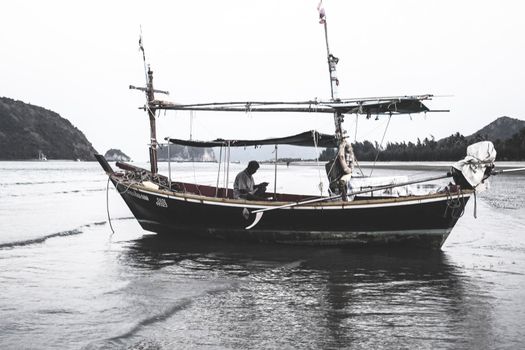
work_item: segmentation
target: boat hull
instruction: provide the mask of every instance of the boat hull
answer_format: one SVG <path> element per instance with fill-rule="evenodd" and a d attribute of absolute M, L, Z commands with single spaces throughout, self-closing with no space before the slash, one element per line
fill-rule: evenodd
<path fill-rule="evenodd" d="M 136 186 L 125 185 L 114 179 L 115 186 L 144 230 L 165 234 L 184 236 L 212 237 L 227 240 L 306 245 L 393 245 L 414 246 L 437 249 L 441 247 L 459 218 L 471 193 L 451 196 L 446 194 L 430 196 L 412 197 L 407 199 L 373 200 L 350 202 L 336 202 L 267 211 L 253 228 L 247 229 L 255 220 L 255 214 L 246 215 L 248 211 L 266 207 L 247 201 L 239 201 L 193 196 L 173 195 Z"/>

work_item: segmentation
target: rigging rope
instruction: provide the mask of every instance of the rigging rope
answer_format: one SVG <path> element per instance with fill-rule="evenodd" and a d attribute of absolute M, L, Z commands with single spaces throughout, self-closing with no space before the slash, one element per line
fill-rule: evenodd
<path fill-rule="evenodd" d="M 354 142 L 357 142 L 357 138 L 358 126 L 358 114 L 356 114 L 356 124 L 355 129 Z"/>
<path fill-rule="evenodd" d="M 458 219 L 463 216 L 465 208 L 465 204 L 463 192 L 459 190 L 455 199 L 454 195 L 450 192 L 448 186 L 446 189 L 447 198 L 445 211 L 442 217 L 446 218 L 448 210 L 452 210 L 450 214 L 453 219 Z M 459 212 L 456 210 L 459 209 Z"/>
<path fill-rule="evenodd" d="M 391 120 L 391 115 L 390 113 L 389 118 L 382 137 L 381 142 L 378 148 L 374 162 L 369 176 L 371 177 L 375 167 L 380 151 L 381 148 L 387 131 Z"/>
<path fill-rule="evenodd" d="M 112 225 L 109 209 L 109 190 L 110 176 L 108 176 L 108 179 L 106 189 L 106 205 L 108 221 L 110 227 L 112 232 L 110 236 L 110 239 L 115 232 Z"/>
<path fill-rule="evenodd" d="M 354 143 L 357 143 L 358 124 L 358 115 L 356 112 L 356 124 L 355 128 Z M 359 170 L 359 171 L 364 178 L 365 175 L 363 171 L 360 166 L 359 161 L 358 163 L 357 157 L 354 156 L 354 160 Z"/>
<path fill-rule="evenodd" d="M 474 218 L 478 219 L 477 218 L 477 193 L 478 192 L 474 191 Z"/>

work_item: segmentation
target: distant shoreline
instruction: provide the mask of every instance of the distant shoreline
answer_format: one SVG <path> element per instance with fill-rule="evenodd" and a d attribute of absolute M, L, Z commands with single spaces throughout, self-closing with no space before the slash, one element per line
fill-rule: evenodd
<path fill-rule="evenodd" d="M 394 162 L 384 162 L 378 161 L 375 165 L 375 169 L 387 169 L 410 170 L 447 170 L 456 162 L 442 162 L 444 161 L 436 162 L 409 161 L 403 162 L 398 161 Z M 96 163 L 96 161 L 88 160 L 77 161 L 68 159 L 54 159 L 45 161 L 33 160 L 0 160 L 0 162 L 15 162 L 38 163 L 44 164 L 49 163 L 65 162 L 70 163 Z M 495 161 L 496 168 L 502 169 L 525 167 L 525 161 Z M 317 162 L 314 160 L 308 160 L 306 161 L 296 161 L 290 162 L 288 166 L 292 167 L 293 166 L 316 166 Z M 361 168 L 371 169 L 375 163 L 368 161 L 365 162 L 359 162 Z M 149 162 L 144 161 L 146 162 L 130 162 L 148 167 Z M 196 161 L 193 163 L 214 164 L 218 164 L 217 162 L 207 161 L 200 162 Z M 260 162 L 261 164 L 273 166 L 275 164 L 271 162 Z M 172 163 L 191 163 L 191 161 L 172 161 Z M 232 162 L 229 164 L 245 164 L 248 162 Z M 319 161 L 319 166 L 323 167 L 326 162 L 322 161 Z M 278 162 L 277 164 L 281 166 L 286 165 L 286 162 Z M 158 162 L 164 164 L 169 162 Z"/>
<path fill-rule="evenodd" d="M 375 165 L 375 168 L 380 169 L 416 170 L 448 170 L 455 162 L 452 161 L 446 162 L 441 161 L 437 162 L 408 161 L 404 162 L 399 161 L 391 162 L 382 162 L 378 161 Z M 506 168 L 525 167 L 525 161 L 504 161 L 498 162 L 497 160 L 495 163 L 496 168 Z M 296 162 L 291 162 L 288 166 L 315 166 L 317 161 L 298 161 Z M 368 169 L 373 168 L 374 163 L 367 161 L 365 162 L 360 162 L 360 167 Z M 320 161 L 319 165 L 324 167 L 325 162 Z M 284 165 L 287 163 L 278 162 L 279 165 Z M 273 164 L 272 162 L 267 164 Z"/>

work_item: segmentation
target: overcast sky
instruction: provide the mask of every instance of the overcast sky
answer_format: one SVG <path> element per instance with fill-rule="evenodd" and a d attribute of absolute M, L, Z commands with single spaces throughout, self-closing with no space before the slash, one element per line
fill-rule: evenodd
<path fill-rule="evenodd" d="M 140 1 L 3 1 L 0 25 L 0 95 L 52 109 L 81 129 L 98 151 L 103 153 L 110 148 L 119 148 L 137 160 L 147 160 L 148 122 L 145 113 L 137 108 L 145 102 L 144 94 L 128 89 L 128 85 L 144 85 L 144 71 L 137 44 L 141 25 L 147 58 L 155 72 L 155 88 L 170 91 L 169 100 L 182 103 L 193 102 L 253 100 L 299 100 L 330 97 L 323 28 L 318 22 L 317 0 L 256 1 L 242 0 Z M 447 113 L 395 117 L 385 135 L 389 141 L 410 140 L 433 136 L 438 139 L 457 131 L 469 135 L 502 115 L 525 119 L 524 93 L 525 89 L 525 1 L 447 0 L 431 1 L 413 0 L 325 0 L 331 50 L 339 59 L 340 97 L 358 97 L 431 93 L 439 97 L 428 105 L 435 109 L 452 109 Z M 260 138 L 289 135 L 314 128 L 324 132 L 333 132 L 333 120 L 329 115 L 209 114 L 197 112 L 193 126 L 193 138 L 204 140 L 220 137 L 243 138 Z M 189 138 L 189 118 L 186 112 L 169 112 L 159 118 L 158 136 Z M 358 121 L 357 140 L 381 140 L 388 118 L 366 121 L 362 116 Z M 356 121 L 354 116 L 347 116 L 345 127 L 354 139 Z"/>

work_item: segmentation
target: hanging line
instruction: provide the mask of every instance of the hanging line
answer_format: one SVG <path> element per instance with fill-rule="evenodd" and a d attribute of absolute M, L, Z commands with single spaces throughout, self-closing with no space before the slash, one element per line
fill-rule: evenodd
<path fill-rule="evenodd" d="M 358 126 L 358 115 L 356 112 L 356 120 L 355 131 L 354 142 L 357 142 L 357 138 Z"/>
<path fill-rule="evenodd" d="M 354 143 L 357 143 L 358 124 L 358 116 L 359 116 L 356 112 L 356 122 L 354 139 Z M 365 177 L 365 175 L 362 169 L 361 168 L 356 156 L 355 157 L 355 152 L 354 154 L 354 160 L 358 168 L 361 175 L 361 176 Z"/>
<path fill-rule="evenodd" d="M 381 142 L 377 151 L 375 159 L 369 176 L 371 177 L 375 167 L 380 151 L 381 148 L 387 131 L 390 123 L 391 118 L 391 114 L 390 113 L 388 121 L 386 126 L 382 137 Z"/>
<path fill-rule="evenodd" d="M 115 232 L 112 225 L 109 209 L 109 190 L 110 176 L 108 176 L 108 179 L 106 189 L 106 205 L 108 221 L 110 228 L 112 232 L 109 238 L 111 240 L 112 237 Z"/>
<path fill-rule="evenodd" d="M 315 130 L 312 130 L 312 135 L 315 148 L 316 156 L 316 162 L 319 178 L 319 183 L 318 187 L 320 191 L 321 197 L 323 193 L 323 185 L 320 168 L 319 161 L 318 141 L 317 138 L 318 136 Z"/>

